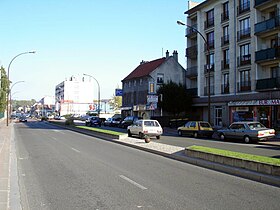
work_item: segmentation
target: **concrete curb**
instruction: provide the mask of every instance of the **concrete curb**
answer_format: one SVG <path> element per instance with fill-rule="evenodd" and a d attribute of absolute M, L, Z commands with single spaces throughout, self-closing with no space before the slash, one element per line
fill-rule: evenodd
<path fill-rule="evenodd" d="M 280 187 L 280 177 L 278 177 L 258 172 L 223 164 L 213 162 L 209 160 L 203 160 L 203 159 L 186 156 L 185 152 L 185 148 L 168 145 L 168 147 L 175 148 L 173 152 L 170 153 L 159 149 L 154 149 L 151 147 L 149 148 L 148 146 L 154 143 L 153 141 L 149 143 L 144 143 L 144 140 L 135 139 L 134 143 L 124 142 L 128 139 L 125 134 L 122 138 L 114 138 L 114 135 L 105 137 L 105 135 L 97 135 L 95 131 L 94 135 L 92 131 L 84 132 L 88 130 L 86 130 L 69 128 L 61 125 L 57 126 L 74 131 L 91 136 L 100 138 L 114 142 L 119 144 L 155 154 L 172 159 L 184 162 L 206 168 L 236 176 L 263 183 L 275 186 Z M 142 144 L 139 144 L 139 141 L 143 141 Z M 52 125 L 57 125 L 56 123 Z M 138 140 L 138 145 L 137 143 Z M 159 144 L 161 143 L 156 143 Z"/>

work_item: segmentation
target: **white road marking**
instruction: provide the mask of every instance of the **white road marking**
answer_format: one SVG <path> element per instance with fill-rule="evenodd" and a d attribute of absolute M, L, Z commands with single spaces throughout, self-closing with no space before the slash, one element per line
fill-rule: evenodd
<path fill-rule="evenodd" d="M 119 175 L 119 177 L 125 180 L 139 188 L 143 190 L 146 190 L 147 188 L 141 185 L 134 181 L 123 175 Z"/>
<path fill-rule="evenodd" d="M 80 153 L 80 151 L 74 148 L 71 148 L 72 150 L 78 153 Z"/>

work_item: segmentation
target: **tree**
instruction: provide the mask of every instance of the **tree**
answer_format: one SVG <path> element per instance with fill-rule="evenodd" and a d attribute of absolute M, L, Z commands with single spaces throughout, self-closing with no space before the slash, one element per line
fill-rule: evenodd
<path fill-rule="evenodd" d="M 9 84 L 7 75 L 5 70 L 1 65 L 0 74 L 1 74 L 0 81 L 1 90 L 0 91 L 0 112 L 4 113 L 3 112 L 5 111 L 7 102 L 7 95 L 9 88 Z"/>
<path fill-rule="evenodd" d="M 109 102 L 110 108 L 115 111 L 119 110 L 122 105 L 122 96 L 116 96 L 114 94 L 112 98 Z"/>
<path fill-rule="evenodd" d="M 160 96 L 162 95 L 162 100 L 163 101 L 159 100 L 158 106 L 167 112 L 172 113 L 173 116 L 178 116 L 183 112 L 187 112 L 190 108 L 192 104 L 192 98 L 191 96 L 187 94 L 185 87 L 181 84 L 177 84 L 171 81 L 167 82 L 169 83 L 164 84 L 158 89 L 157 94 Z"/>

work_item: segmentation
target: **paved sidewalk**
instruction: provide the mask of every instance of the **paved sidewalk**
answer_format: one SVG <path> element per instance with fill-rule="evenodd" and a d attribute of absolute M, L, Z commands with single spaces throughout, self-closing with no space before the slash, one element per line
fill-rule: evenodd
<path fill-rule="evenodd" d="M 6 125 L 6 120 L 4 119 L 0 119 L 0 210 L 4 210 L 9 209 L 9 202 L 10 182 L 10 178 L 9 180 L 10 174 L 9 170 L 10 164 L 10 160 L 11 130 L 11 125 L 7 126 Z"/>

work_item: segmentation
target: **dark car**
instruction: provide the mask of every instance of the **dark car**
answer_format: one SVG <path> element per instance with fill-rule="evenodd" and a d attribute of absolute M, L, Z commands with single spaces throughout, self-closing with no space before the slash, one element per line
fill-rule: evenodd
<path fill-rule="evenodd" d="M 102 123 L 99 117 L 95 116 L 93 116 L 89 117 L 85 122 L 85 125 L 88 126 L 97 126 L 101 127 L 101 123 Z"/>
<path fill-rule="evenodd" d="M 113 118 L 108 118 L 104 121 L 103 125 L 106 126 L 111 126 L 112 124 Z"/>
<path fill-rule="evenodd" d="M 27 122 L 27 118 L 25 116 L 21 116 L 20 118 L 19 116 L 19 122 Z"/>
<path fill-rule="evenodd" d="M 143 119 L 135 116 L 129 116 L 127 117 L 122 121 L 120 122 L 119 127 L 121 128 L 125 128 L 125 129 L 129 126 L 133 124 L 135 122 L 140 119 Z"/>

